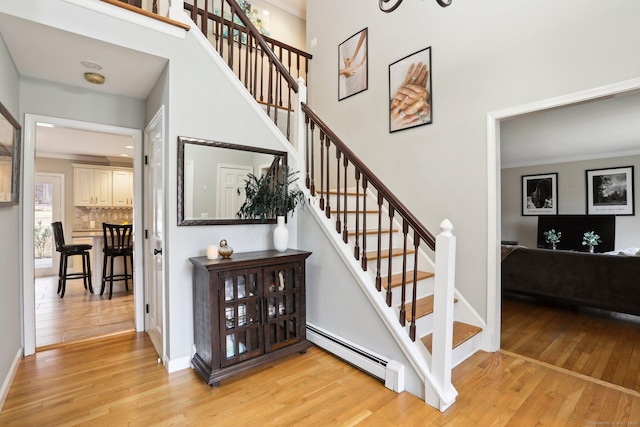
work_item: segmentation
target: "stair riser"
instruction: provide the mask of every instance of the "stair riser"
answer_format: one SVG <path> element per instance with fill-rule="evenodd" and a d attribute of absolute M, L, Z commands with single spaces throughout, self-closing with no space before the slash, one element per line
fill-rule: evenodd
<path fill-rule="evenodd" d="M 378 224 L 378 217 L 377 213 L 370 213 L 366 215 L 366 227 L 369 229 L 373 228 L 377 228 Z M 355 213 L 349 213 L 347 216 L 347 225 L 349 231 L 355 231 L 356 217 Z M 362 232 L 363 228 L 363 216 L 361 212 L 358 216 L 359 218 L 359 231 Z M 340 218 L 342 223 L 344 223 L 344 213 L 342 210 Z M 332 218 L 335 222 L 335 212 L 332 212 Z M 387 224 L 382 228 L 389 228 L 387 220 Z"/>
<path fill-rule="evenodd" d="M 376 233 L 366 234 L 366 246 L 367 252 L 373 251 L 377 251 L 378 243 L 378 238 L 377 227 L 376 229 Z M 403 248 L 404 243 L 402 234 L 398 232 L 393 232 L 392 248 Z M 381 250 L 383 251 L 389 249 L 389 232 L 381 232 Z M 348 237 L 350 242 L 355 245 L 355 234 Z M 361 248 L 363 245 L 363 236 L 361 233 L 358 240 Z M 407 250 L 412 249 L 408 242 Z M 413 254 L 407 255 L 413 257 Z"/>
<path fill-rule="evenodd" d="M 394 257 L 391 264 L 392 268 L 392 274 L 402 273 L 403 268 L 402 257 Z M 381 260 L 380 276 L 388 276 L 388 269 L 389 261 L 388 257 Z M 377 262 L 376 257 L 372 259 L 368 259 L 368 269 L 375 277 L 377 269 Z M 414 270 L 414 261 L 413 254 L 409 254 L 407 257 L 407 262 L 406 271 Z"/>
<path fill-rule="evenodd" d="M 427 280 L 418 281 L 417 294 L 417 299 L 427 296 L 433 293 L 433 279 Z M 402 292 L 402 286 L 392 287 L 392 301 L 394 306 L 399 306 L 401 300 Z M 411 300 L 413 289 L 413 284 L 406 284 L 406 291 L 405 304 Z M 384 277 L 383 279 L 383 286 L 384 284 Z"/>

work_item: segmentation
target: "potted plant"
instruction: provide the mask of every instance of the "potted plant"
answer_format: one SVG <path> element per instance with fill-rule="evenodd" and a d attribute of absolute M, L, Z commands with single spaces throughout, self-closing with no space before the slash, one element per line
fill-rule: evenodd
<path fill-rule="evenodd" d="M 589 252 L 593 253 L 594 251 L 595 246 L 599 243 L 601 243 L 600 236 L 593 231 L 589 231 L 584 233 L 583 238 L 582 245 L 588 245 L 589 247 Z"/>
<path fill-rule="evenodd" d="M 546 242 L 551 244 L 552 249 L 556 249 L 558 243 L 560 242 L 561 232 L 556 232 L 554 228 L 550 230 L 543 233 L 545 237 Z"/>
<path fill-rule="evenodd" d="M 273 173 L 268 173 L 259 177 L 249 173 L 245 182 L 245 192 L 246 198 L 236 215 L 241 218 L 259 219 L 263 222 L 268 219 L 276 217 L 278 225 L 274 231 L 274 248 L 283 253 L 288 247 L 288 231 L 285 225 L 285 218 L 288 213 L 294 211 L 298 204 L 304 202 L 304 193 L 297 187 L 289 187 L 298 180 L 297 171 L 291 172 L 288 166 L 283 166 Z"/>

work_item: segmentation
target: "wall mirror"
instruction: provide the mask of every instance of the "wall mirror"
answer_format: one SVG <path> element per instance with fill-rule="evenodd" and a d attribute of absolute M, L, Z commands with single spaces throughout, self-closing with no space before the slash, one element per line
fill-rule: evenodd
<path fill-rule="evenodd" d="M 18 204 L 19 200 L 19 183 L 21 160 L 20 156 L 21 152 L 20 140 L 21 128 L 20 124 L 13 117 L 2 103 L 0 103 L 0 206 L 13 205 Z"/>
<path fill-rule="evenodd" d="M 264 222 L 257 219 L 240 219 L 235 215 L 245 200 L 245 179 L 249 173 L 259 176 L 267 173 L 274 168 L 287 165 L 287 152 L 186 137 L 178 137 L 178 226 L 266 223 L 275 223 L 275 217 Z"/>

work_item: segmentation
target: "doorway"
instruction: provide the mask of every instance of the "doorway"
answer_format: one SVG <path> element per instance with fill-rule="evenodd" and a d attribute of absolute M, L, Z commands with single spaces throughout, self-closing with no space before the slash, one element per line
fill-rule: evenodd
<path fill-rule="evenodd" d="M 57 267 L 59 264 L 59 255 L 55 250 L 51 227 L 51 223 L 61 221 L 64 217 L 64 174 L 36 172 L 35 181 L 35 190 L 34 228 L 33 232 L 34 236 L 34 261 L 35 277 L 52 276 L 57 274 Z"/>
<path fill-rule="evenodd" d="M 491 333 L 490 351 L 496 351 L 500 349 L 501 319 L 502 308 L 501 304 L 500 249 L 502 220 L 501 215 L 501 172 L 500 149 L 500 123 L 504 120 L 522 115 L 599 99 L 640 89 L 640 78 L 622 82 L 551 99 L 489 113 L 487 117 L 487 159 L 488 181 L 488 202 L 489 210 L 488 214 L 487 265 L 487 325 Z"/>
<path fill-rule="evenodd" d="M 140 174 L 142 167 L 142 134 L 140 130 L 51 117 L 25 114 L 23 170 L 31 172 L 24 174 L 24 195 L 22 209 L 23 257 L 24 262 L 23 273 L 23 298 L 25 356 L 36 352 L 36 276 L 35 261 L 34 226 L 36 222 L 35 205 L 36 181 L 36 165 L 35 160 L 38 123 L 44 123 L 62 128 L 74 129 L 90 132 L 127 136 L 133 142 L 134 200 L 140 200 L 142 178 Z M 134 287 L 131 305 L 131 328 L 140 331 L 144 329 L 143 301 L 142 256 L 134 258 L 134 283 L 141 285 Z M 52 259 L 51 263 L 55 273 L 55 281 L 47 285 L 52 288 L 51 292 L 55 295 L 57 287 L 57 265 Z M 85 293 L 82 285 L 73 284 L 85 297 L 99 295 L 100 285 L 96 282 L 96 294 Z M 142 224 L 141 209 L 133 209 L 133 223 Z M 74 323 L 80 328 L 86 319 L 80 314 Z M 72 192 L 72 179 L 66 178 L 67 195 Z M 141 254 L 141 239 L 137 239 L 133 250 Z M 94 262 L 91 270 L 101 269 L 101 262 Z M 64 303 L 71 303 L 70 294 L 65 294 Z M 74 218 L 70 211 L 66 209 L 64 216 Z M 69 238 L 71 230 L 65 229 L 65 233 Z M 67 204 L 74 200 L 68 197 Z M 59 295 L 56 301 L 61 302 Z M 71 288 L 67 287 L 67 293 Z"/>

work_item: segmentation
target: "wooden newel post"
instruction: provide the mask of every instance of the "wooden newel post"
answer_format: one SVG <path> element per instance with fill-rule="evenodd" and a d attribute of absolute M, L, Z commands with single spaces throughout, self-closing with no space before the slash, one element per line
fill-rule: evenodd
<path fill-rule="evenodd" d="M 452 360 L 452 348 L 454 313 L 455 267 L 456 237 L 452 234 L 453 224 L 445 218 L 440 225 L 441 232 L 436 238 L 436 249 L 435 253 L 436 263 L 434 289 L 434 325 L 432 347 L 432 372 L 435 379 L 440 385 L 445 394 L 452 400 L 457 393 L 451 382 Z"/>

